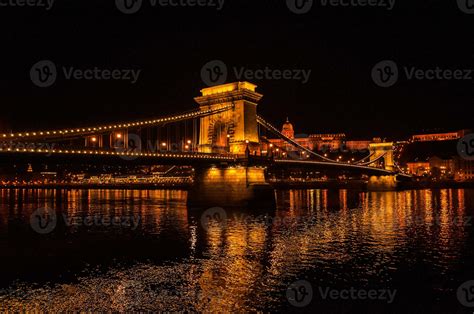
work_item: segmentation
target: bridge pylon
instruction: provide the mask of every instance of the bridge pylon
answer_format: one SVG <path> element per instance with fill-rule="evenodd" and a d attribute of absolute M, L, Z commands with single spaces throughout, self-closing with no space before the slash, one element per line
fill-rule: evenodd
<path fill-rule="evenodd" d="M 371 166 L 384 168 L 386 170 L 391 171 L 395 171 L 394 150 L 394 142 L 385 142 L 383 143 L 372 143 L 369 145 L 370 155 L 371 153 L 370 161 L 378 160 Z"/>
<path fill-rule="evenodd" d="M 205 153 L 230 153 L 238 155 L 244 155 L 247 149 L 252 153 L 259 152 L 260 148 L 257 121 L 257 105 L 263 96 L 255 91 L 257 86 L 248 82 L 236 82 L 232 83 L 201 89 L 202 95 L 194 99 L 199 104 L 202 111 L 212 109 L 216 109 L 231 105 L 233 105 L 233 109 L 214 115 L 202 117 L 200 121 L 199 151 Z"/>

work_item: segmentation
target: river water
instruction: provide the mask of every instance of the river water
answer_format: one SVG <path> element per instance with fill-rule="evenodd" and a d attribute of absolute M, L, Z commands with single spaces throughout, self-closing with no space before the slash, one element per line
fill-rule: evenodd
<path fill-rule="evenodd" d="M 361 192 L 342 190 L 275 190 L 276 208 L 247 209 L 243 208 L 213 208 L 206 210 L 188 209 L 186 191 L 52 190 L 0 190 L 0 311 L 147 311 L 164 310 L 175 311 L 233 312 L 266 311 L 344 313 L 355 312 L 469 312 L 468 303 L 474 301 L 474 288 L 462 284 L 474 278 L 474 190 L 447 189 L 391 192 Z"/>

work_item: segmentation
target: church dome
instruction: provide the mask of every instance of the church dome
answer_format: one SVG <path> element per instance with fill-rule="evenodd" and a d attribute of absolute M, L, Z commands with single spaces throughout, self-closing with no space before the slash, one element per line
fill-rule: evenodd
<path fill-rule="evenodd" d="M 283 124 L 283 129 L 281 130 L 286 131 L 294 131 L 293 126 L 289 121 L 287 117 L 287 121 Z"/>
<path fill-rule="evenodd" d="M 283 132 L 281 133 L 290 138 L 294 138 L 294 129 L 292 124 L 290 123 L 288 117 L 286 121 L 283 125 L 282 131 Z"/>

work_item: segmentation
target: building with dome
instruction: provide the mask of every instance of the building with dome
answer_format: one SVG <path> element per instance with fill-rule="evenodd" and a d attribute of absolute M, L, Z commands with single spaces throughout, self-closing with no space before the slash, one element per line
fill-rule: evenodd
<path fill-rule="evenodd" d="M 286 121 L 283 125 L 282 130 L 282 134 L 291 139 L 294 139 L 294 130 L 293 125 L 289 122 L 289 118 L 288 117 Z"/>
<path fill-rule="evenodd" d="M 295 134 L 295 130 L 293 125 L 287 117 L 287 121 L 283 124 L 281 133 L 296 142 L 300 145 L 310 150 L 323 152 L 338 151 L 363 151 L 369 149 L 369 145 L 372 141 L 368 140 L 358 141 L 348 141 L 346 138 L 346 134 L 342 133 L 314 134 L 306 135 L 308 134 Z M 286 151 L 296 151 L 296 148 L 282 139 L 269 139 L 270 144 L 274 147 L 281 148 Z"/>

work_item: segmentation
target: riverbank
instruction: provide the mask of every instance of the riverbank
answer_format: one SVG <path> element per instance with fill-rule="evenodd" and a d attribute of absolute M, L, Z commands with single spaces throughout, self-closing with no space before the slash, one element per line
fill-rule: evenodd
<path fill-rule="evenodd" d="M 351 181 L 343 182 L 339 181 L 319 182 L 283 182 L 271 183 L 272 186 L 277 189 L 337 189 L 360 190 L 367 191 L 367 181 L 358 180 L 356 181 Z M 427 182 L 414 181 L 416 182 L 398 182 L 397 190 L 409 190 L 432 189 L 451 189 L 474 188 L 474 182 L 472 181 L 467 182 L 449 181 Z"/>
<path fill-rule="evenodd" d="M 75 189 L 84 190 L 89 189 L 132 190 L 185 190 L 189 189 L 192 185 L 191 183 L 175 184 L 140 183 L 114 184 L 75 184 L 67 183 L 65 184 L 44 184 L 40 185 L 36 184 L 27 184 L 5 185 L 0 185 L 0 188 L 7 189 L 69 189 L 67 190 Z"/>
<path fill-rule="evenodd" d="M 0 185 L 0 189 L 78 189 L 83 190 L 87 189 L 124 190 L 189 190 L 193 185 L 192 183 L 172 184 L 144 183 L 108 184 L 88 184 L 58 183 L 52 184 L 28 184 Z M 316 182 L 271 182 L 270 186 L 275 189 L 342 189 L 367 191 L 367 182 L 361 180 L 344 182 L 340 181 Z M 399 182 L 397 190 L 422 189 L 443 189 L 474 188 L 474 182 L 439 181 L 441 182 Z"/>

